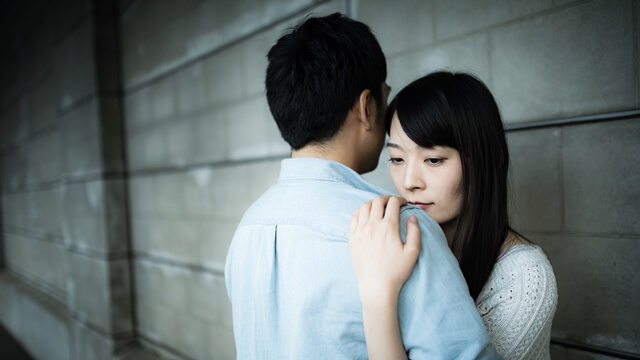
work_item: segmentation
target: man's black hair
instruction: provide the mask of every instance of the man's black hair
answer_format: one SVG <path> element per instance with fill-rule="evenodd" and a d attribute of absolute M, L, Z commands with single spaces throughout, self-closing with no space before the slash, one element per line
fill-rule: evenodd
<path fill-rule="evenodd" d="M 378 106 L 382 105 L 383 98 L 381 87 L 386 78 L 386 60 L 378 42 L 367 25 L 349 18 L 339 13 L 327 16 L 308 18 L 280 38 L 267 54 L 268 62 L 265 84 L 268 103 L 272 114 L 284 139 L 295 150 L 311 143 L 320 143 L 334 136 L 342 125 L 348 112 L 362 91 L 369 89 Z"/>

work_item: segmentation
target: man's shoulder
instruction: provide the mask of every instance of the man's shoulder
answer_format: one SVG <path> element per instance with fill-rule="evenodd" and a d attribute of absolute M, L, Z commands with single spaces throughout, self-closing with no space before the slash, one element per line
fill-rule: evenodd
<path fill-rule="evenodd" d="M 239 224 L 241 226 L 263 223 L 283 224 L 285 223 L 303 225 L 310 227 L 315 227 L 342 229 L 339 233 L 348 234 L 349 222 L 352 215 L 358 207 L 381 194 L 366 188 L 362 189 L 346 183 L 325 181 L 311 179 L 304 182 L 289 183 L 285 182 L 273 185 L 253 202 L 245 211 Z"/>
<path fill-rule="evenodd" d="M 442 239 L 445 238 L 441 228 L 437 222 L 423 210 L 413 205 L 406 205 L 401 208 L 400 215 L 400 224 L 401 234 L 403 238 L 406 236 L 406 226 L 408 219 L 412 216 L 416 216 L 421 230 L 421 236 L 424 240 L 425 234 L 427 234 L 432 237 L 435 236 Z"/>

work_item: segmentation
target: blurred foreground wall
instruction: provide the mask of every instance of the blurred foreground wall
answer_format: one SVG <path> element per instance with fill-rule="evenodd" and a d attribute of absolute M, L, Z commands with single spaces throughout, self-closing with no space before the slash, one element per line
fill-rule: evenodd
<path fill-rule="evenodd" d="M 284 30 L 309 13 L 324 14 L 340 11 L 368 24 L 377 35 L 388 58 L 389 83 L 396 91 L 419 75 L 441 68 L 473 72 L 489 85 L 502 109 L 512 156 L 513 216 L 518 229 L 545 248 L 556 271 L 560 300 L 553 327 L 552 352 L 553 359 L 640 359 L 640 2 L 632 0 L 446 0 L 226 1 L 204 0 L 31 0 L 3 2 L 1 10 L 0 89 L 0 325 L 14 335 L 36 359 L 233 359 L 235 355 L 229 304 L 224 287 L 223 265 L 229 242 L 244 209 L 278 177 L 279 161 L 290 153 L 270 116 L 263 87 L 266 52 Z M 383 152 L 378 170 L 366 177 L 392 190 Z"/>

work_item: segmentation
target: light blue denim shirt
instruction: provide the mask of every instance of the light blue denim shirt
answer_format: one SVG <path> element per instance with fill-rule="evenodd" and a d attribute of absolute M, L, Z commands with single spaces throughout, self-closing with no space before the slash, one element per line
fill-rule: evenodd
<path fill-rule="evenodd" d="M 235 233 L 226 259 L 225 278 L 229 297 L 232 303 L 233 324 L 238 359 L 367 359 L 367 354 L 357 282 L 351 264 L 347 241 L 351 215 L 361 204 L 387 192 L 367 182 L 353 170 L 336 162 L 319 159 L 287 159 L 282 162 L 279 180 L 246 211 Z M 489 338 L 469 293 L 456 260 L 448 248 L 440 227 L 420 209 L 409 206 L 401 210 L 402 236 L 406 236 L 406 221 L 411 214 L 417 215 L 422 234 L 422 249 L 417 265 L 401 291 L 399 302 L 399 318 L 404 344 L 411 359 L 456 359 L 499 358 L 489 344 Z"/>

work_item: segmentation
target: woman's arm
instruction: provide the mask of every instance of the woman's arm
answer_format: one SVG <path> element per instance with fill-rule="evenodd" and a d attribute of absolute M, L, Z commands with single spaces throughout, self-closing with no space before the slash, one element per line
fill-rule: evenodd
<path fill-rule="evenodd" d="M 396 197 L 385 196 L 377 198 L 361 206 L 352 216 L 349 239 L 349 245 L 352 263 L 358 282 L 359 292 L 363 307 L 363 319 L 367 348 L 370 359 L 407 359 L 407 355 L 403 344 L 398 321 L 397 307 L 400 290 L 412 271 L 420 251 L 420 230 L 415 217 L 410 217 L 407 226 L 406 244 L 401 241 L 399 230 L 399 219 L 400 207 L 406 204 L 406 200 Z"/>
<path fill-rule="evenodd" d="M 507 359 L 540 359 L 549 357 L 549 342 L 551 327 L 557 304 L 557 286 L 555 276 L 551 265 L 543 251 L 539 247 L 519 245 L 513 248 L 508 249 L 495 265 L 491 276 L 478 297 L 477 308 L 492 339 L 492 346 Z"/>

